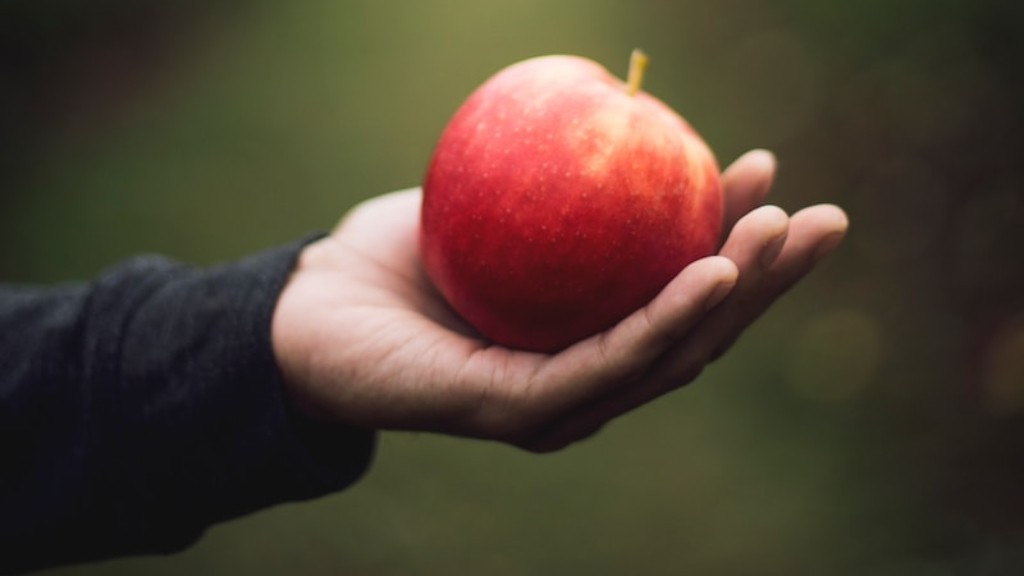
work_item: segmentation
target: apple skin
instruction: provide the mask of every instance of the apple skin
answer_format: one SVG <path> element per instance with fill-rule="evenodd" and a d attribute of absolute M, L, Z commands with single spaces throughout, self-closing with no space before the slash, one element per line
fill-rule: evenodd
<path fill-rule="evenodd" d="M 625 84 L 591 59 L 557 55 L 524 60 L 497 73 L 472 93 L 447 124 L 434 150 L 423 185 L 421 250 L 425 271 L 452 308 L 487 339 L 506 347 L 551 353 L 607 329 L 653 299 L 688 263 L 716 252 L 722 232 L 723 202 L 718 166 L 711 150 L 685 120 L 657 99 L 643 92 L 630 94 Z"/>

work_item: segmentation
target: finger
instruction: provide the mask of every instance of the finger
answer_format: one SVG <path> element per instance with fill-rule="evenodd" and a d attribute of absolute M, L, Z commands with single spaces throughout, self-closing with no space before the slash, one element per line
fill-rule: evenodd
<path fill-rule="evenodd" d="M 756 289 L 749 293 L 739 314 L 722 333 L 717 348 L 712 354 L 712 361 L 720 356 L 735 342 L 745 329 L 759 317 L 780 297 L 800 280 L 812 271 L 816 263 L 837 248 L 845 236 L 848 226 L 848 218 L 840 208 L 832 205 L 821 205 L 803 209 L 790 218 L 790 230 L 782 250 Z"/>
<path fill-rule="evenodd" d="M 768 193 L 773 182 L 777 164 L 775 156 L 767 150 L 753 150 L 743 155 L 729 166 L 722 174 L 722 180 L 724 195 L 724 230 L 728 233 L 743 216 L 761 204 Z"/>
<path fill-rule="evenodd" d="M 812 270 L 816 263 L 835 250 L 845 237 L 849 227 L 848 217 L 842 209 L 834 205 L 824 204 L 803 209 L 792 216 L 791 235 L 770 271 L 764 297 L 766 305 L 784 292 Z"/>
<path fill-rule="evenodd" d="M 735 328 L 739 323 L 739 319 L 749 316 L 747 310 L 759 305 L 756 301 L 766 277 L 788 241 L 791 224 L 790 218 L 780 208 L 773 206 L 763 206 L 742 217 L 733 230 L 719 254 L 734 260 L 740 273 L 737 287 L 715 311 L 702 321 L 698 331 L 690 337 L 690 341 L 673 362 L 679 371 L 690 371 L 692 362 L 705 362 L 717 355 L 721 349 L 721 343 L 729 335 L 737 332 Z"/>
<path fill-rule="evenodd" d="M 689 332 L 695 322 L 702 321 L 707 312 L 714 306 L 707 306 L 704 310 L 679 307 L 693 295 L 688 293 L 689 287 L 676 291 L 671 283 L 664 299 L 660 296 L 647 307 L 629 318 L 602 339 L 596 341 L 607 350 L 619 351 L 624 356 L 641 359 L 639 363 L 645 365 Z M 740 220 L 719 254 L 734 263 L 727 284 L 714 303 L 736 299 L 736 289 L 754 282 L 774 262 L 786 238 L 788 227 L 788 216 L 779 207 L 767 206 L 753 211 Z M 684 323 L 673 318 L 672 309 L 678 313 L 685 310 L 691 314 Z M 642 353 L 633 353 L 621 345 L 629 343 L 642 348 Z M 639 331 L 647 331 L 649 340 L 638 340 L 633 337 Z M 659 317 L 667 319 L 662 325 L 653 324 L 650 319 Z"/>
<path fill-rule="evenodd" d="M 735 287 L 716 308 L 702 318 L 685 336 L 674 343 L 651 369 L 643 384 L 627 388 L 624 394 L 606 400 L 598 411 L 598 417 L 610 419 L 636 408 L 697 378 L 723 338 L 719 334 L 726 334 L 743 317 L 781 252 L 789 234 L 790 220 L 783 210 L 773 206 L 764 206 L 746 214 L 736 225 L 720 255 L 727 257 L 737 265 L 738 277 Z"/>
<path fill-rule="evenodd" d="M 775 206 L 763 206 L 748 213 L 739 220 L 729 235 L 719 254 L 733 261 L 737 266 L 739 273 L 738 288 L 749 286 L 756 282 L 774 263 L 785 244 L 789 229 L 789 217 L 783 210 Z M 738 295 L 734 293 L 730 298 L 735 299 Z"/>
<path fill-rule="evenodd" d="M 545 412 L 555 418 L 580 405 L 607 394 L 610 388 L 644 374 L 659 355 L 690 330 L 700 319 L 732 290 L 737 278 L 736 266 L 724 257 L 709 257 L 695 262 L 688 266 L 648 305 L 632 314 L 610 330 L 578 343 L 554 357 L 535 377 L 536 402 L 546 408 Z"/>
<path fill-rule="evenodd" d="M 609 421 L 682 386 L 698 377 L 722 336 L 741 314 L 742 308 L 778 256 L 787 236 L 790 218 L 778 207 L 768 206 L 757 209 L 740 219 L 721 252 L 736 263 L 738 274 L 737 284 L 721 304 L 708 314 L 699 318 L 699 326 L 712 325 L 702 330 L 703 336 L 693 336 L 694 323 L 689 325 L 689 333 L 678 333 L 676 338 L 658 349 L 659 359 L 646 361 L 646 372 L 635 378 L 623 378 L 619 387 L 612 386 L 603 394 L 577 407 L 560 417 L 527 442 L 526 448 L 537 451 L 553 450 L 588 436 Z"/>
<path fill-rule="evenodd" d="M 550 426 L 524 444 L 530 450 L 541 452 L 556 450 L 568 444 L 590 436 L 612 419 L 667 393 L 696 378 L 707 363 L 722 352 L 776 299 L 813 268 L 815 263 L 837 247 L 846 233 L 848 221 L 842 210 L 834 206 L 825 205 L 802 210 L 789 219 L 789 229 L 783 245 L 776 258 L 765 267 L 772 249 L 765 245 L 764 256 L 755 259 L 750 248 L 758 245 L 756 237 L 767 238 L 772 215 L 755 212 L 739 221 L 722 252 L 738 260 L 740 276 L 736 287 L 730 295 L 674 349 L 665 354 L 642 382 L 576 411 Z M 762 267 L 759 274 L 753 262 L 758 262 Z"/>
<path fill-rule="evenodd" d="M 374 197 L 359 204 L 343 216 L 333 230 L 335 234 L 344 231 L 352 236 L 366 239 L 365 244 L 372 246 L 382 239 L 389 239 L 388 235 L 393 233 L 393 228 L 397 227 L 401 229 L 417 228 L 418 224 L 414 226 L 412 221 L 418 222 L 422 200 L 422 194 L 420 188 L 411 188 Z M 363 215 L 371 212 L 375 215 L 373 219 L 362 218 Z"/>

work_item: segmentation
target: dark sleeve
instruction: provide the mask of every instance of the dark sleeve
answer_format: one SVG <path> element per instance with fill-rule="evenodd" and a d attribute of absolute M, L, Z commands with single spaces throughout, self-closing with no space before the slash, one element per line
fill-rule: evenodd
<path fill-rule="evenodd" d="M 194 542 L 209 525 L 282 502 L 309 499 L 336 491 L 355 481 L 366 469 L 373 453 L 373 432 L 312 422 L 293 414 L 285 398 L 270 343 L 270 325 L 275 302 L 303 244 L 296 244 L 228 265 L 207 269 L 190 268 L 155 256 L 137 259 L 116 267 L 88 285 L 38 289 L 0 286 L 0 573 L 127 555 L 178 551 Z"/>

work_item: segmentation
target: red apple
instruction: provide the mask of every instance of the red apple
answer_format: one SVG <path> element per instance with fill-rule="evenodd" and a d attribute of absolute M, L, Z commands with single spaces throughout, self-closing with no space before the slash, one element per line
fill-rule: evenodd
<path fill-rule="evenodd" d="M 635 52 L 629 82 L 619 80 L 593 61 L 573 56 L 548 56 L 522 61 L 497 73 L 470 95 L 445 128 L 432 157 L 423 186 L 421 249 L 426 272 L 454 310 L 485 337 L 502 346 L 551 353 L 610 327 L 650 301 L 686 264 L 715 252 L 722 232 L 723 204 L 718 167 L 710 149 L 686 121 L 659 100 L 638 89 L 645 57 Z"/>

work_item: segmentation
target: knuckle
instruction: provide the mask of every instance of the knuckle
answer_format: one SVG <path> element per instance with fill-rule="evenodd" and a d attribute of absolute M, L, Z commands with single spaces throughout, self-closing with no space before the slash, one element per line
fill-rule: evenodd
<path fill-rule="evenodd" d="M 716 362 L 719 359 L 732 347 L 736 340 L 736 337 L 731 337 L 717 346 L 710 354 L 708 357 L 708 363 Z"/>
<path fill-rule="evenodd" d="M 596 435 L 604 427 L 605 421 L 588 424 L 572 430 L 562 430 L 552 433 L 536 435 L 514 444 L 518 447 L 526 451 L 537 454 L 547 454 L 561 451 L 576 443 L 586 440 Z"/>
<path fill-rule="evenodd" d="M 477 416 L 477 428 L 481 431 L 481 435 L 487 438 L 514 445 L 518 445 L 538 435 L 544 427 L 543 417 L 528 399 L 524 398 L 520 393 L 505 395 L 500 402 L 494 403 L 481 410 Z"/>
<path fill-rule="evenodd" d="M 685 386 L 696 380 L 703 372 L 705 366 L 704 363 L 699 363 L 688 367 L 680 374 L 673 389 L 677 389 Z"/>
<path fill-rule="evenodd" d="M 541 455 L 546 454 L 550 454 L 561 451 L 570 445 L 572 441 L 563 439 L 555 440 L 545 438 L 543 439 L 532 439 L 514 443 L 513 445 L 529 453 Z"/>
<path fill-rule="evenodd" d="M 674 389 L 679 388 L 697 379 L 711 359 L 712 353 L 710 349 L 704 345 L 690 347 L 683 355 L 681 355 L 671 368 L 672 377 L 669 384 L 670 389 Z"/>
<path fill-rule="evenodd" d="M 527 452 L 540 455 L 553 453 L 560 450 L 560 447 L 555 446 L 534 441 L 525 441 L 527 442 L 514 443 L 513 445 L 518 448 Z"/>

